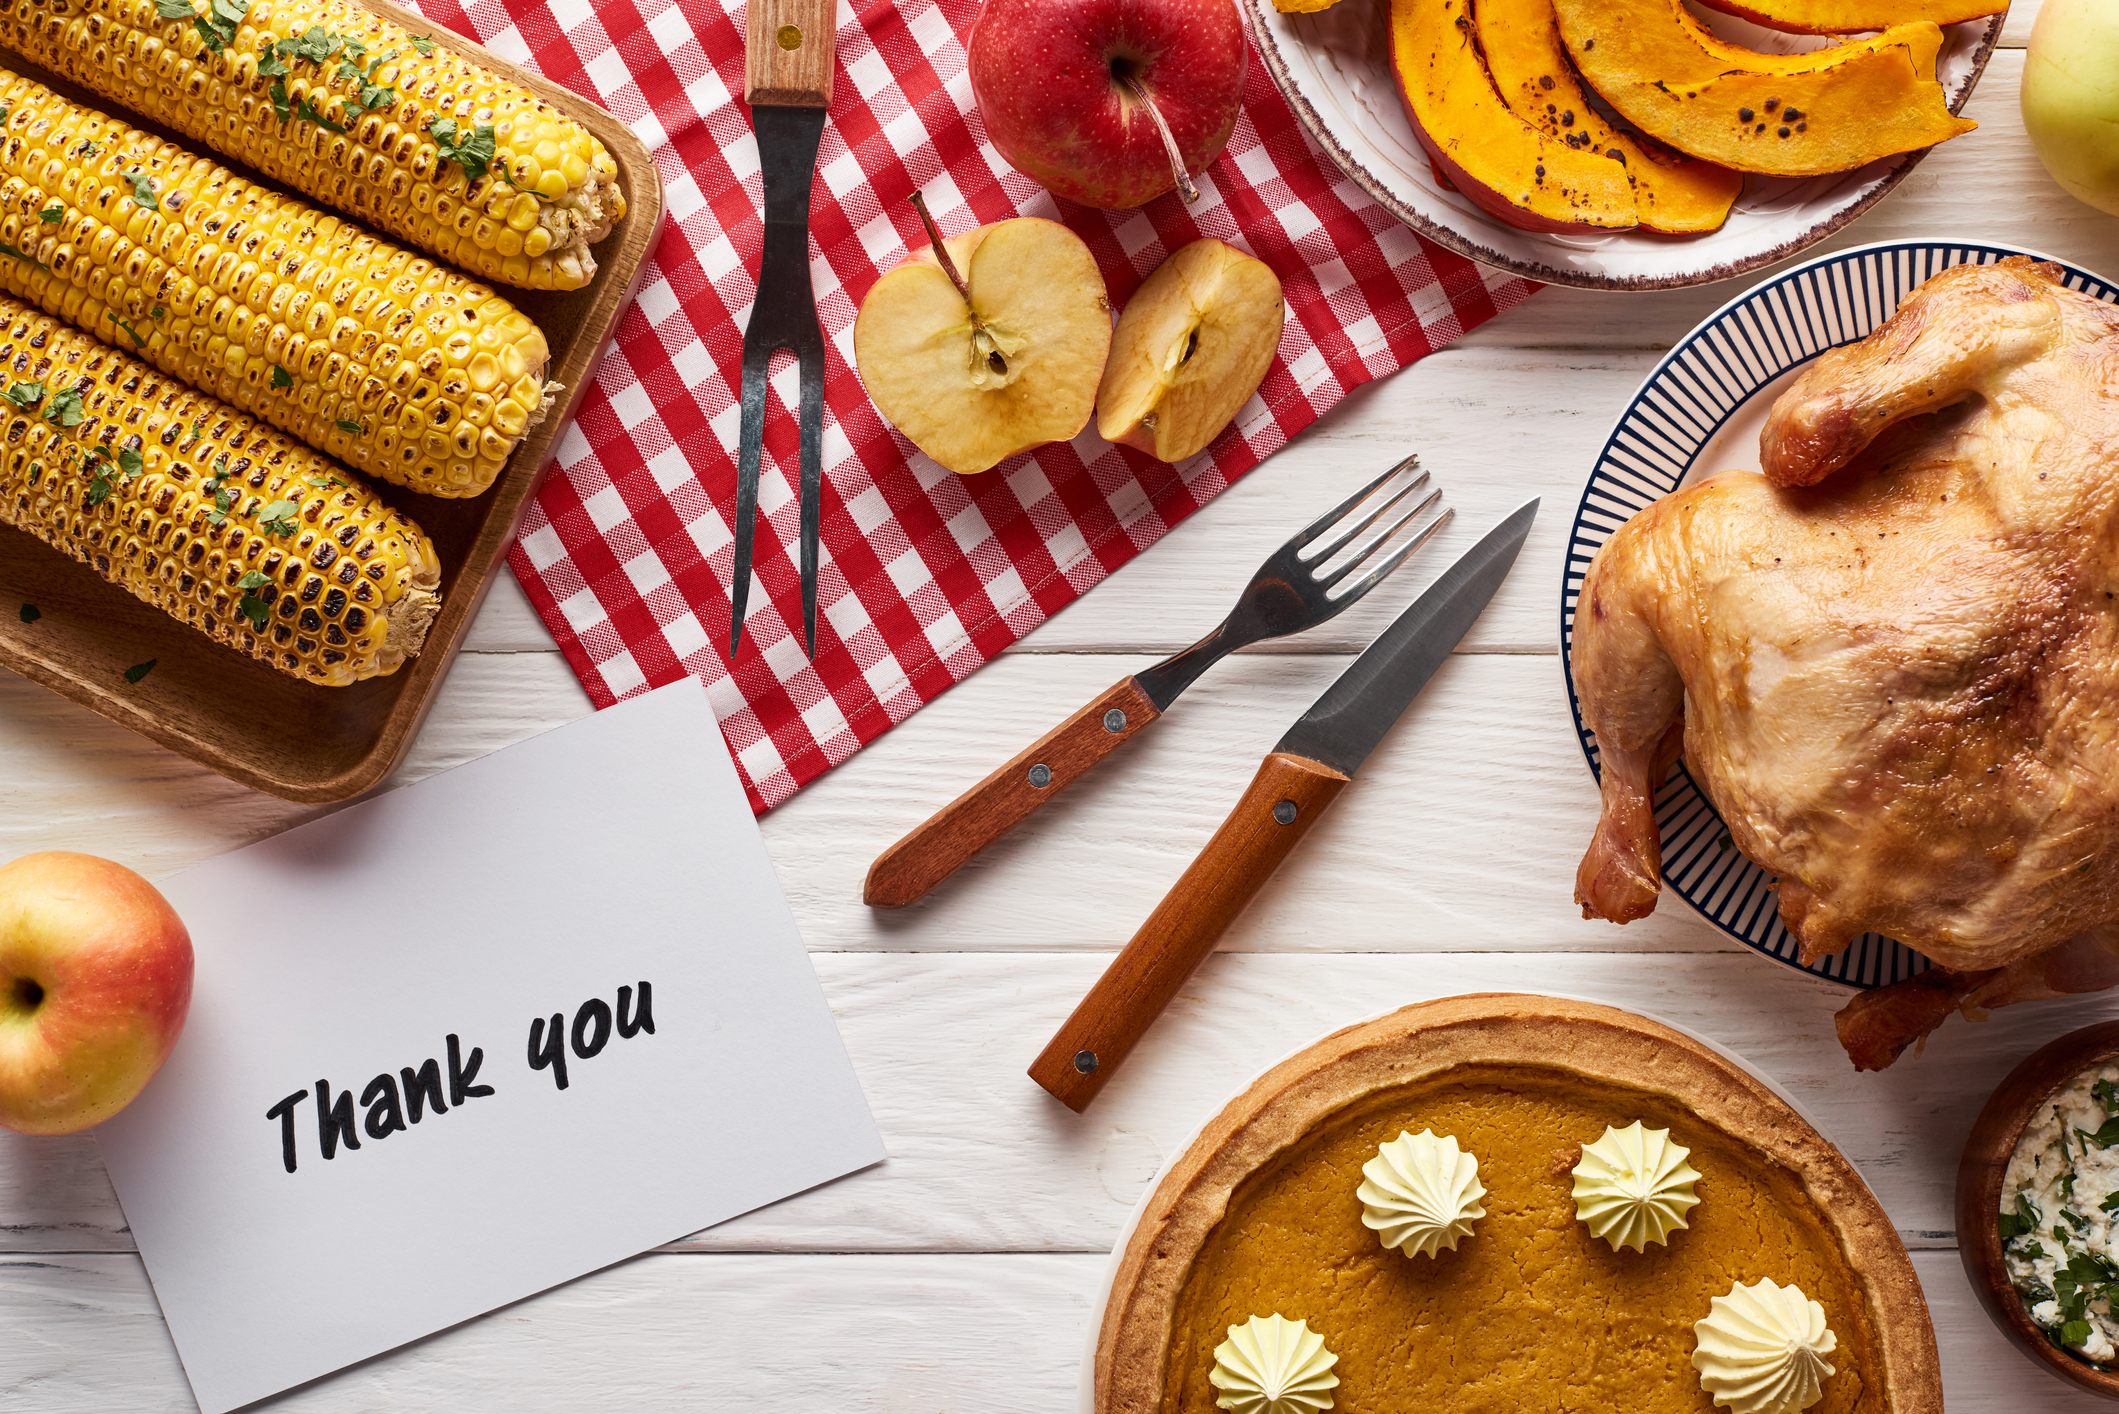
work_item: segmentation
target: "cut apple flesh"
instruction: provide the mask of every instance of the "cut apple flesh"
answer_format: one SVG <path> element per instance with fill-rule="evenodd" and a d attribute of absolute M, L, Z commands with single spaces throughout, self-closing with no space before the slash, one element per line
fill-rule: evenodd
<path fill-rule="evenodd" d="M 880 278 L 863 301 L 855 326 L 855 358 L 864 386 L 882 414 L 939 465 L 963 475 L 986 470 L 1015 453 L 1078 435 L 1090 417 L 1112 334 L 1105 285 L 1087 246 L 1060 222 L 1017 217 L 947 240 L 944 245 L 970 292 L 970 304 L 927 250 Z"/>
<path fill-rule="evenodd" d="M 1645 143 L 1608 125 L 1593 109 L 1568 63 L 1550 0 L 1477 0 L 1474 12 L 1479 43 L 1497 92 L 1514 114 L 1573 149 L 1607 156 L 1623 165 L 1633 187 L 1639 225 L 1665 233 L 1709 232 L 1721 228 L 1742 188 L 1742 174 Z"/>
<path fill-rule="evenodd" d="M 1637 224 L 1636 201 L 1624 167 L 1607 156 L 1574 148 L 1520 118 L 1503 102 L 1478 51 L 1472 31 L 1469 0 L 1391 0 L 1390 16 L 1393 69 L 1414 127 L 1438 170 L 1465 196 L 1491 215 L 1523 230 L 1627 229 Z"/>
<path fill-rule="evenodd" d="M 1700 0 L 1706 6 L 1772 29 L 1788 32 L 1828 35 L 1879 31 L 1903 24 L 1924 21 L 1941 26 L 1992 15 L 2008 8 L 2008 0 Z"/>
<path fill-rule="evenodd" d="M 1932 23 L 1903 24 L 1882 34 L 1802 55 L 1765 55 L 1738 48 L 1712 35 L 1684 10 L 1679 0 L 1552 0 L 1563 42 L 1582 79 L 1626 119 L 1651 137 L 1689 155 L 1741 171 L 1796 178 L 1838 172 L 1944 141 L 1977 126 L 1950 113 L 1933 75 L 1942 32 Z"/>
<path fill-rule="evenodd" d="M 1098 430 L 1107 440 L 1133 446 L 1166 462 L 1177 463 L 1204 449 L 1259 387 L 1277 349 L 1284 318 L 1281 283 L 1269 266 L 1220 240 L 1195 240 L 1172 254 L 1151 274 L 1122 310 L 1097 396 Z"/>

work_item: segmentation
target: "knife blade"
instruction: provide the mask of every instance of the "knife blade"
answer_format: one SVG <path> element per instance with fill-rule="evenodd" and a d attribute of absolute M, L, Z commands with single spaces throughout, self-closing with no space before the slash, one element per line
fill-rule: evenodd
<path fill-rule="evenodd" d="M 1510 571 L 1540 504 L 1534 498 L 1520 506 L 1456 561 L 1355 660 L 1281 739 L 1216 834 L 1033 1062 L 1027 1073 L 1040 1085 L 1075 1112 L 1085 1109 L 1226 930 L 1340 792 L 1482 612 Z"/>
<path fill-rule="evenodd" d="M 731 613 L 730 659 L 739 647 L 750 584 L 769 366 L 772 354 L 783 347 L 796 353 L 799 365 L 799 559 L 806 651 L 814 658 L 825 352 L 809 270 L 809 205 L 819 143 L 832 91 L 835 43 L 832 0 L 749 0 L 746 15 L 745 101 L 750 104 L 761 169 L 764 231 L 758 291 L 744 336 Z"/>

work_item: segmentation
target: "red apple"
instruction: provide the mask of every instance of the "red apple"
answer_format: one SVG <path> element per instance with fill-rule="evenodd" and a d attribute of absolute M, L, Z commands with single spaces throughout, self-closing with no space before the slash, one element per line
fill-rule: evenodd
<path fill-rule="evenodd" d="M 111 861 L 77 853 L 47 852 L 25 856 L 0 868 L 0 1125 L 27 1134 L 65 1134 L 97 1124 L 128 1105 L 164 1063 L 184 1025 L 193 987 L 193 952 L 187 929 L 160 893 L 143 877 Z"/>
<path fill-rule="evenodd" d="M 1189 181 L 1221 152 L 1233 131 L 1243 87 L 1249 47 L 1235 0 L 985 0 L 967 49 L 971 85 L 989 136 L 1004 159 L 1063 198 L 1103 209 L 1131 209 Z"/>

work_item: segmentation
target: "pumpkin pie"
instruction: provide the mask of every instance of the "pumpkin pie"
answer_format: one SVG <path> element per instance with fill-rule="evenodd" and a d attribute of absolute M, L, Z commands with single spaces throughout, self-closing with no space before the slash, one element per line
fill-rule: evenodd
<path fill-rule="evenodd" d="M 1268 1072 L 1216 1117 L 1159 1183 L 1121 1255 L 1095 1353 L 1096 1414 L 1217 1414 L 1216 1350 L 1256 1316 L 1305 1322 L 1335 1357 L 1334 1408 L 1344 1414 L 1420 1409 L 1714 1414 L 1715 1404 L 1693 1365 L 1696 1323 L 1735 1288 L 1769 1280 L 1818 1302 L 1837 1342 L 1813 1414 L 1940 1414 L 1943 1399 L 1932 1325 L 1908 1255 L 1885 1213 L 1843 1155 L 1768 1088 L 1713 1050 L 1666 1026 L 1614 1008 L 1537 996 L 1484 993 L 1419 1004 L 1339 1032 Z M 1363 1172 L 1386 1144 L 1432 1131 L 1475 1156 L 1484 1212 L 1458 1243 L 1414 1256 L 1386 1245 L 1363 1217 Z M 1685 1223 L 1637 1249 L 1598 1238 L 1578 1215 L 1574 1185 L 1584 1146 L 1638 1123 L 1683 1147 L 1699 1175 Z"/>

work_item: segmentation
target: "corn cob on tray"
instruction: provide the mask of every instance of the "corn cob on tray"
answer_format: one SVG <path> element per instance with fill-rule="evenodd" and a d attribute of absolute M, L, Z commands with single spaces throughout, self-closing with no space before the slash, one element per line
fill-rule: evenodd
<path fill-rule="evenodd" d="M 375 482 L 372 496 L 356 489 L 359 478 L 350 471 L 336 471 L 349 485 L 330 487 L 331 472 L 302 479 L 302 491 L 316 497 L 354 492 L 361 506 L 418 525 L 439 568 L 438 584 L 426 585 L 424 572 L 406 575 L 418 591 L 440 598 L 418 655 L 389 671 L 326 690 L 317 678 L 290 673 L 284 660 L 269 665 L 249 655 L 240 641 L 220 647 L 188 623 L 191 600 L 179 602 L 174 615 L 93 570 L 118 570 L 95 563 L 99 548 L 91 545 L 89 567 L 74 562 L 73 547 L 11 525 L 15 513 L 0 514 L 0 665 L 44 683 L 69 698 L 247 785 L 291 800 L 321 802 L 346 799 L 381 781 L 402 758 L 513 538 L 527 500 L 645 270 L 645 259 L 659 235 L 663 213 L 659 180 L 644 145 L 618 122 L 593 105 L 484 51 L 472 41 L 435 31 L 437 46 L 452 49 L 592 135 L 611 161 L 619 201 L 605 206 L 616 223 L 592 279 L 583 288 L 505 291 L 513 310 L 543 335 L 548 354 L 542 400 L 550 409 L 544 421 L 527 426 L 488 493 L 451 499 Z M 138 132 L 141 156 L 175 164 L 186 160 L 182 143 L 166 126 L 17 56 L 0 53 L 0 67 L 55 94 L 57 100 L 100 113 L 109 126 L 86 138 L 100 149 L 71 158 L 46 156 L 42 174 L 12 164 L 31 139 L 11 124 L 14 106 L 0 94 L 0 193 L 0 223 L 16 234 L 25 230 L 24 217 L 43 227 L 42 213 L 57 204 L 57 232 L 39 229 L 29 239 L 52 242 L 33 251 L 0 233 L 0 287 L 18 292 L 70 319 L 94 320 L 98 303 L 110 328 L 96 331 L 105 347 L 82 357 L 190 359 L 176 371 L 209 382 L 211 353 L 241 346 L 243 372 L 259 367 L 265 376 L 266 410 L 274 393 L 283 403 L 302 408 L 303 389 L 272 388 L 273 355 L 265 351 L 262 365 L 251 362 L 262 349 L 254 327 L 269 318 L 309 337 L 308 331 L 286 312 L 302 292 L 293 272 L 261 262 L 246 287 L 215 293 L 202 315 L 208 352 L 192 350 L 198 327 L 180 338 L 163 327 L 177 320 L 178 303 L 164 298 L 148 303 L 146 325 L 123 311 L 129 294 L 147 290 L 148 262 L 158 258 L 202 288 L 211 283 L 193 267 L 205 245 L 186 255 L 162 244 L 185 242 L 195 231 L 162 199 L 150 214 L 134 176 L 149 176 L 147 195 L 165 198 L 172 189 L 184 192 L 184 206 L 207 181 L 191 175 L 173 189 L 162 170 L 108 171 L 101 150 L 111 132 Z M 160 497 L 138 502 L 148 483 L 147 440 L 137 447 L 111 444 L 110 454 L 73 469 L 89 473 L 86 489 L 64 482 L 56 495 L 95 495 L 99 473 L 115 468 L 91 513 L 116 515 L 127 505 L 139 516 L 182 515 L 180 488 L 162 510 Z M 275 233 L 260 240 L 259 252 L 283 236 L 286 208 L 267 214 L 261 203 L 275 188 L 235 160 L 214 207 L 231 215 L 209 260 L 217 267 L 229 253 L 235 223 L 271 224 Z M 284 549 L 269 584 L 243 588 L 243 577 L 267 575 L 266 569 L 246 567 L 236 574 L 235 623 L 240 632 L 255 632 L 256 602 L 271 594 L 270 614 L 278 614 L 290 590 L 282 583 L 289 555 Z M 358 249 L 369 258 L 360 283 L 378 287 L 377 306 L 423 257 L 397 264 L 398 251 L 380 241 Z M 216 494 L 214 512 L 230 515 L 228 523 L 263 531 L 248 516 L 282 521 L 287 513 L 275 500 L 294 500 L 300 515 L 344 510 L 290 495 L 241 504 L 221 513 Z M 429 33 L 430 25 L 388 0 L 360 0 L 356 8 L 417 37 Z M 50 505 L 43 512 L 66 536 L 95 531 L 75 503 L 69 515 Z M 310 253 L 334 228 L 335 211 L 287 238 Z M 308 572 L 294 587 L 290 633 L 299 636 Z M 0 416 L 12 421 L 18 411 L 49 433 L 40 413 L 0 397 Z M 65 178 L 50 170 L 55 159 L 69 168 L 98 167 L 92 191 L 82 191 L 91 174 Z M 354 336 L 355 346 L 381 357 L 381 332 L 362 328 Z M 424 601 L 415 595 L 412 609 L 396 618 L 398 634 L 418 627 Z M 436 382 L 469 377 L 469 364 L 425 370 Z M 261 204 L 253 210 L 247 193 L 238 207 L 219 204 L 245 182 Z M 130 206 L 156 223 L 144 244 L 133 227 L 136 218 Z M 258 435 L 283 446 L 286 456 L 308 458 L 309 451 L 259 430 Z M 376 665 L 409 644 L 400 636 L 387 636 Z M 143 377 L 138 393 L 152 380 L 174 386 L 169 367 Z M 223 370 L 229 390 L 250 387 L 233 368 Z M 330 374 L 317 379 L 317 407 L 328 401 Z M 227 345 L 214 346 L 224 322 L 239 331 Z M 276 542 L 279 528 L 245 537 L 245 555 L 253 538 Z M 25 378 L 0 372 L 0 395 Z M 440 388 L 436 395 L 468 408 L 470 399 Z M 340 316 L 360 324 L 359 312 L 333 300 Z M 126 477 L 132 468 L 119 451 L 139 453 L 138 476 Z M 0 495 L 14 505 L 13 482 L 0 480 Z M 51 134 L 65 125 L 53 114 L 30 118 L 50 123 Z M 138 346 L 124 324 L 139 332 L 148 347 Z M 338 443 L 334 449 L 351 458 L 362 454 Z M 115 203 L 104 201 L 104 187 L 115 187 Z M 435 274 L 458 274 L 436 260 Z M 282 359 L 277 365 L 292 377 L 298 371 Z M 496 406 L 502 400 L 500 379 L 491 395 Z M 226 608 L 210 610 L 217 622 L 226 618 Z M 422 291 L 442 288 L 427 276 Z M 329 588 L 320 585 L 314 603 L 321 603 Z M 45 203 L 32 213 L 23 208 L 37 199 Z M 112 259 L 122 240 L 133 247 Z M 237 270 L 253 258 L 238 252 Z M 191 423 L 185 423 L 177 441 L 185 442 Z M 53 334 L 64 338 L 71 333 L 61 324 Z M 346 397 L 347 382 L 341 377 L 337 392 Z M 325 633 L 321 609 L 316 633 Z M 341 222 L 354 239 L 353 222 Z M 0 446 L 0 463 L 12 448 Z M 168 167 L 166 173 L 200 170 Z M 479 288 L 471 282 L 450 289 Z M 323 297 L 312 289 L 312 305 Z M 292 207 L 299 199 L 280 197 Z"/>
<path fill-rule="evenodd" d="M 596 270 L 591 249 L 626 212 L 616 164 L 603 142 L 559 109 L 488 65 L 465 58 L 427 32 L 406 28 L 354 0 L 45 0 L 15 5 L 0 28 L 6 46 L 136 114 L 144 115 L 337 210 L 347 212 L 486 279 L 532 289 L 578 289 Z"/>
<path fill-rule="evenodd" d="M 0 377 L 6 377 L 5 451 L 0 453 L 0 519 L 31 533 L 206 636 L 298 678 L 335 687 L 394 672 L 419 649 L 440 605 L 441 562 L 419 526 L 343 475 L 334 464 L 239 412 L 12 299 L 0 298 Z"/>
<path fill-rule="evenodd" d="M 544 334 L 507 300 L 455 271 L 380 240 L 350 222 L 242 179 L 225 167 L 0 68 L 0 254 L 0 288 L 307 442 L 355 470 L 430 494 L 462 497 L 487 490 L 526 431 L 545 415 L 548 349 Z"/>

